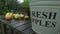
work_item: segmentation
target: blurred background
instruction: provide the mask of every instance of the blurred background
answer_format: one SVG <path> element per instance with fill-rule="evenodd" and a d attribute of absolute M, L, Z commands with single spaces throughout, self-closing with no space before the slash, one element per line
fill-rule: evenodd
<path fill-rule="evenodd" d="M 6 14 L 8 12 L 12 12 L 16 13 L 17 11 L 17 13 L 22 12 L 28 12 L 29 14 L 29 4 L 28 0 L 0 0 L 0 14 Z"/>
<path fill-rule="evenodd" d="M 29 3 L 28 0 L 0 0 L 0 15 L 5 15 L 6 13 L 8 13 L 8 12 L 13 12 L 13 13 L 25 13 L 26 15 L 30 16 Z M 0 26 L 0 34 L 1 34 L 1 31 L 2 30 Z M 1 25 L 0 25 L 1 26 Z"/>

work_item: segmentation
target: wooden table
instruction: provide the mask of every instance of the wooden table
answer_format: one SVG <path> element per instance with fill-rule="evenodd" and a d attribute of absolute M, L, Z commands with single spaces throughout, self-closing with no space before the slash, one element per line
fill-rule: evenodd
<path fill-rule="evenodd" d="M 3 34 L 7 34 L 8 30 L 7 32 L 7 27 L 10 28 L 10 33 L 8 34 L 17 34 L 16 32 L 20 32 L 18 34 L 36 34 L 38 33 L 36 33 L 32 30 L 30 20 L 16 20 L 12 19 L 11 21 L 7 21 L 6 18 L 5 20 L 3 15 L 0 15 L 0 22 L 2 25 Z"/>

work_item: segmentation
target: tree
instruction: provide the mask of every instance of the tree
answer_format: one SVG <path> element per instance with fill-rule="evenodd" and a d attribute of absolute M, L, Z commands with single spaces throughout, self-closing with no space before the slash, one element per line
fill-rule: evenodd
<path fill-rule="evenodd" d="M 24 0 L 24 4 L 23 2 L 24 5 L 22 5 L 26 8 L 29 8 L 29 0 Z"/>
<path fill-rule="evenodd" d="M 0 0 L 0 14 L 4 14 L 8 11 L 6 11 L 7 9 L 7 7 L 5 3 L 5 0 Z"/>

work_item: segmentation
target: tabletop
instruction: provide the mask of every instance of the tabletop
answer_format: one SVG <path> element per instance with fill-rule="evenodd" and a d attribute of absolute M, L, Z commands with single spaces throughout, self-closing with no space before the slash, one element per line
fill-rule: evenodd
<path fill-rule="evenodd" d="M 10 27 L 19 31 L 21 31 L 25 34 L 33 34 L 34 31 L 32 30 L 30 20 L 17 20 L 13 19 L 9 21 L 6 20 L 3 15 L 0 15 L 0 22 L 6 24 L 7 26 L 11 26 Z"/>

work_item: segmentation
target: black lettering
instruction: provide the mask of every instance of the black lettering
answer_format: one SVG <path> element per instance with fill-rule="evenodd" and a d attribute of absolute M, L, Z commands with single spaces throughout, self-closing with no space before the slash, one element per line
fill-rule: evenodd
<path fill-rule="evenodd" d="M 54 15 L 53 19 L 57 18 L 56 17 L 56 14 L 58 13 L 54 13 Z"/>
<path fill-rule="evenodd" d="M 42 22 L 42 21 L 41 19 L 40 22 L 40 26 Z"/>
<path fill-rule="evenodd" d="M 37 17 L 40 18 L 41 18 L 41 12 L 37 12 Z"/>
<path fill-rule="evenodd" d="M 35 17 L 36 17 L 36 14 L 33 10 L 32 12 L 32 16 Z"/>
<path fill-rule="evenodd" d="M 31 21 L 33 24 L 35 22 L 34 18 L 32 18 Z"/>
<path fill-rule="evenodd" d="M 46 22 L 45 26 L 47 27 L 51 27 L 49 25 L 51 22 L 50 21 L 46 21 Z"/>
<path fill-rule="evenodd" d="M 53 27 L 57 26 L 56 25 L 56 22 L 52 22 Z"/>
<path fill-rule="evenodd" d="M 39 20 L 32 18 L 32 22 L 36 24 L 37 24 Z"/>
<path fill-rule="evenodd" d="M 48 27 L 52 27 L 50 28 L 54 27 L 52 26 L 52 22 L 50 21 L 46 21 L 46 25 L 44 26 Z"/>
<path fill-rule="evenodd" d="M 35 24 L 39 23 L 38 22 L 37 18 L 36 20 L 35 18 Z"/>
<path fill-rule="evenodd" d="M 56 15 L 56 13 L 54 13 L 50 12 L 49 15 L 49 19 L 55 19 Z"/>
<path fill-rule="evenodd" d="M 43 18 L 47 18 L 48 16 L 47 17 L 47 12 L 43 12 L 43 14 L 42 12 Z"/>

